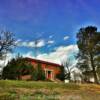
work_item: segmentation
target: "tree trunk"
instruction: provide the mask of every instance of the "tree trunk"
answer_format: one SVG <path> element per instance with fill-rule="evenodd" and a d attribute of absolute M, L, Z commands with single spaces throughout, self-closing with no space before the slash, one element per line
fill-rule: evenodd
<path fill-rule="evenodd" d="M 93 59 L 93 56 L 90 52 L 90 58 L 91 64 L 93 71 L 94 79 L 96 84 L 98 84 L 98 80 L 95 67 Z"/>

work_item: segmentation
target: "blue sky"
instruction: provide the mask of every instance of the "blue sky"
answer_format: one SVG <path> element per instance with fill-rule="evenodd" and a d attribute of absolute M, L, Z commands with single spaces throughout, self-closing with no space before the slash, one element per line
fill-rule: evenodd
<path fill-rule="evenodd" d="M 79 28 L 88 25 L 94 25 L 98 27 L 99 29 L 100 23 L 100 19 L 99 21 L 100 15 L 100 1 L 98 0 L 0 0 L 0 27 L 12 31 L 15 35 L 15 37 L 18 42 L 19 46 L 14 50 L 15 54 L 19 53 L 24 56 L 34 57 L 35 50 L 34 49 L 34 42 L 35 40 L 39 40 L 38 49 L 38 53 L 37 57 L 42 59 L 47 60 L 58 63 L 57 61 L 64 57 L 66 55 L 67 57 L 72 55 L 75 50 L 77 51 L 76 42 L 76 32 L 77 34 Z M 61 49 L 60 53 L 61 51 L 62 56 L 61 55 L 57 56 L 59 54 L 59 49 Z M 54 57 L 55 55 L 55 59 L 53 59 Z"/>

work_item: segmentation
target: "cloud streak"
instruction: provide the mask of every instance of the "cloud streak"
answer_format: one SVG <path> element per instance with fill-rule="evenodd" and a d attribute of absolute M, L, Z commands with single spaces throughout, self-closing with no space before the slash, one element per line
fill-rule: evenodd
<path fill-rule="evenodd" d="M 67 40 L 69 39 L 69 36 L 66 36 L 62 39 Z"/>
<path fill-rule="evenodd" d="M 40 48 L 45 46 L 48 45 L 54 44 L 56 42 L 53 40 L 48 40 L 46 41 L 43 39 L 38 40 L 34 41 L 23 41 L 20 39 L 19 38 L 16 42 L 16 45 L 19 47 L 27 47 L 32 48 L 36 47 Z"/>
<path fill-rule="evenodd" d="M 15 43 L 17 43 L 17 46 L 22 47 L 27 47 L 32 48 L 36 47 L 40 48 L 44 46 L 45 46 L 45 42 L 42 38 L 41 40 L 33 41 L 23 41 L 19 40 Z"/>
<path fill-rule="evenodd" d="M 49 39 L 48 44 L 53 44 L 54 42 L 54 40 L 50 40 Z"/>

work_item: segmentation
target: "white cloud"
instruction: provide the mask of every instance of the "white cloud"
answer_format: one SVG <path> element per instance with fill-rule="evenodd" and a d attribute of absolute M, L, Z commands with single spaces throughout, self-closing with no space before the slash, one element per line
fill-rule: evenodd
<path fill-rule="evenodd" d="M 41 47 L 45 46 L 45 41 L 43 40 L 39 40 L 38 44 L 37 42 L 37 47 Z"/>
<path fill-rule="evenodd" d="M 0 66 L 1 68 L 0 71 L 8 62 L 9 61 L 14 57 L 14 54 L 8 53 L 5 59 L 4 60 L 0 60 Z"/>
<path fill-rule="evenodd" d="M 65 36 L 64 39 L 65 40 L 69 39 L 69 36 Z"/>
<path fill-rule="evenodd" d="M 18 46 L 30 47 L 31 48 L 36 47 L 36 46 L 40 48 L 41 47 L 45 46 L 45 42 L 42 38 L 41 40 L 35 41 L 23 41 L 25 42 L 22 41 L 18 42 Z M 37 45 L 36 43 L 37 41 Z"/>
<path fill-rule="evenodd" d="M 62 61 L 70 57 L 72 58 L 73 61 L 71 62 L 75 64 L 76 62 L 72 57 L 74 54 L 74 53 L 78 52 L 78 50 L 77 45 L 70 45 L 68 46 L 63 47 L 65 46 L 61 46 L 57 48 L 56 49 L 55 51 L 48 54 L 47 53 L 41 54 L 40 54 L 36 57 L 39 59 L 48 61 L 56 63 L 61 64 Z"/>
<path fill-rule="evenodd" d="M 23 54 L 23 58 L 24 57 L 34 58 L 33 53 L 32 51 L 27 52 L 29 53 Z"/>
<path fill-rule="evenodd" d="M 53 44 L 55 42 L 53 40 L 49 40 L 48 43 L 49 44 Z"/>
<path fill-rule="evenodd" d="M 4 60 L 0 60 L 0 67 L 3 67 L 5 65 L 5 61 Z"/>

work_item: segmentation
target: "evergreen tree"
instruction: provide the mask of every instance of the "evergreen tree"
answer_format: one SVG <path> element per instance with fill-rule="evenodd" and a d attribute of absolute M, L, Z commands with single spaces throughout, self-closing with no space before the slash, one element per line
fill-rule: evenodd
<path fill-rule="evenodd" d="M 21 57 L 17 58 L 16 59 L 14 58 L 9 62 L 8 63 L 4 68 L 3 70 L 2 77 L 4 79 L 11 79 L 16 80 L 16 79 L 20 80 L 20 76 L 25 75 L 31 75 L 33 70 L 33 67 L 29 62 L 25 61 L 26 60 Z"/>
<path fill-rule="evenodd" d="M 77 44 L 79 49 L 78 58 L 78 66 L 81 70 L 82 68 L 83 73 L 85 71 L 92 71 L 95 81 L 95 83 L 98 83 L 98 79 L 96 70 L 97 68 L 96 63 L 95 65 L 95 60 L 94 60 L 97 55 L 98 58 L 98 56 L 100 52 L 99 53 L 100 43 L 100 34 L 98 31 L 97 33 L 97 28 L 93 26 L 87 26 L 89 27 L 81 28 L 77 34 Z M 98 61 L 97 63 L 99 63 Z"/>
<path fill-rule="evenodd" d="M 45 80 L 45 73 L 43 69 L 42 68 L 41 64 L 39 63 L 38 62 L 37 66 L 34 67 L 34 70 L 32 74 L 32 79 L 35 80 Z"/>

